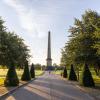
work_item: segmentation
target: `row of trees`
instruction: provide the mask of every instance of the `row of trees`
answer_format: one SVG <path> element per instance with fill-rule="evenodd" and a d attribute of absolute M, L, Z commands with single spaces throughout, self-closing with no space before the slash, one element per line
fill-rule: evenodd
<path fill-rule="evenodd" d="M 25 81 L 31 80 L 31 76 L 33 79 L 35 76 L 34 68 L 32 64 L 31 69 L 31 70 L 29 73 L 28 60 L 30 57 L 30 53 L 29 55 L 30 50 L 28 48 L 24 43 L 24 40 L 17 35 L 13 32 L 8 32 L 6 27 L 4 26 L 4 22 L 0 16 L 0 65 L 2 66 L 6 66 L 8 67 L 8 71 L 4 82 L 5 86 L 17 86 L 19 84 L 19 80 L 15 69 L 15 65 L 17 67 L 23 68 L 24 66 L 24 72 L 21 79 L 24 81 Z"/>
<path fill-rule="evenodd" d="M 74 69 L 73 65 L 71 63 L 70 73 L 69 74 L 69 78 L 68 75 L 67 70 L 65 66 L 62 74 L 64 78 L 67 78 L 72 81 L 77 81 L 77 77 L 75 72 Z"/>
<path fill-rule="evenodd" d="M 88 66 L 89 65 L 85 64 L 82 74 L 81 84 L 84 86 L 89 87 L 94 87 L 95 85 L 94 81 Z M 68 78 L 68 80 L 73 81 L 77 81 L 78 79 L 74 69 L 73 64 L 71 64 L 71 66 L 70 70 L 69 75 L 68 75 L 66 67 L 64 69 L 62 74 L 63 76 L 63 78 Z"/>
<path fill-rule="evenodd" d="M 75 18 L 74 24 L 73 27 L 70 27 L 69 32 L 71 33 L 69 37 L 70 37 L 70 40 L 66 43 L 64 48 L 62 50 L 61 65 L 65 66 L 69 66 L 69 65 L 73 64 L 80 67 L 77 68 L 79 68 L 85 64 L 87 64 L 91 66 L 94 66 L 95 72 L 96 70 L 97 75 L 99 75 L 100 71 L 100 16 L 97 12 L 89 10 L 85 12 L 86 13 L 82 15 L 82 19 L 80 20 Z"/>
<path fill-rule="evenodd" d="M 7 73 L 7 75 L 5 79 L 4 84 L 6 86 L 18 86 L 19 85 L 19 81 L 16 71 L 14 67 L 10 67 Z M 35 71 L 34 66 L 32 63 L 31 68 L 29 71 L 28 61 L 25 61 L 25 65 L 24 63 L 25 67 L 24 65 L 24 71 L 21 77 L 21 80 L 24 81 L 29 81 L 32 79 L 30 78 L 35 78 Z"/>

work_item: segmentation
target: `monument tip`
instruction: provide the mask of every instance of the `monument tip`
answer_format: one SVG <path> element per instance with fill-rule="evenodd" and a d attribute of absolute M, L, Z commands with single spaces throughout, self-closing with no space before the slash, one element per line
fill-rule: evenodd
<path fill-rule="evenodd" d="M 50 30 L 47 32 L 50 33 Z"/>

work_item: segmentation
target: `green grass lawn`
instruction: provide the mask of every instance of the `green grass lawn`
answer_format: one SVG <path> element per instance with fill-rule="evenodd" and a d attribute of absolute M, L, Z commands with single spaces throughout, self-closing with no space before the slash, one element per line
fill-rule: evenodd
<path fill-rule="evenodd" d="M 53 71 L 52 73 L 57 75 L 61 75 L 62 70 L 58 70 L 60 71 Z"/>
<path fill-rule="evenodd" d="M 4 84 L 4 80 L 6 76 L 8 69 L 0 69 L 0 85 Z M 42 75 L 44 72 L 41 70 L 35 70 L 35 73 L 36 77 Z M 20 70 L 17 69 L 16 71 L 19 79 L 21 79 L 21 78 L 23 71 L 22 69 Z"/>
<path fill-rule="evenodd" d="M 45 71 L 37 70 L 35 72 L 36 77 L 37 76 L 39 76 L 43 74 L 44 72 Z"/>
<path fill-rule="evenodd" d="M 95 85 L 100 87 L 100 77 L 97 76 L 94 70 L 91 70 L 92 75 L 95 83 Z M 58 71 L 53 71 L 54 74 L 61 75 L 62 70 L 56 70 Z M 81 80 L 82 71 L 80 71 L 79 75 L 80 73 L 80 80 L 78 81 L 82 81 Z M 68 73 L 69 76 L 69 70 L 67 71 Z M 77 74 L 77 73 L 76 72 L 76 74 Z"/>
<path fill-rule="evenodd" d="M 0 85 L 3 85 L 4 83 L 4 78 L 0 78 Z"/>

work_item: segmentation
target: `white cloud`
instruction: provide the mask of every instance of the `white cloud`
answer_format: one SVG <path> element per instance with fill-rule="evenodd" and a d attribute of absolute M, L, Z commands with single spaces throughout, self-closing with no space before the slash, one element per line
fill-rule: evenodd
<path fill-rule="evenodd" d="M 42 30 L 41 31 L 41 26 L 37 25 L 37 22 L 35 17 L 36 13 L 36 11 L 31 8 L 29 10 L 26 5 L 25 7 L 20 1 L 21 0 L 3 0 L 6 4 L 14 9 L 15 9 L 17 14 L 22 28 L 26 30 L 24 31 L 27 31 L 27 33 L 33 33 L 31 35 L 35 37 L 37 36 L 37 37 L 41 38 L 45 36 L 43 32 L 41 32 Z"/>

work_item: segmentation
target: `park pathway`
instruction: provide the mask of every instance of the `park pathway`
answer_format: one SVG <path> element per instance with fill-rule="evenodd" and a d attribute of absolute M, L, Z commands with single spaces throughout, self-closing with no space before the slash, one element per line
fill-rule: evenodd
<path fill-rule="evenodd" d="M 45 74 L 34 81 L 28 84 L 27 85 L 20 88 L 8 96 L 3 99 L 4 100 L 95 100 L 87 94 L 78 89 L 76 86 L 71 84 L 70 82 L 62 80 L 61 78 L 56 75 L 50 74 L 47 72 L 45 72 Z"/>

